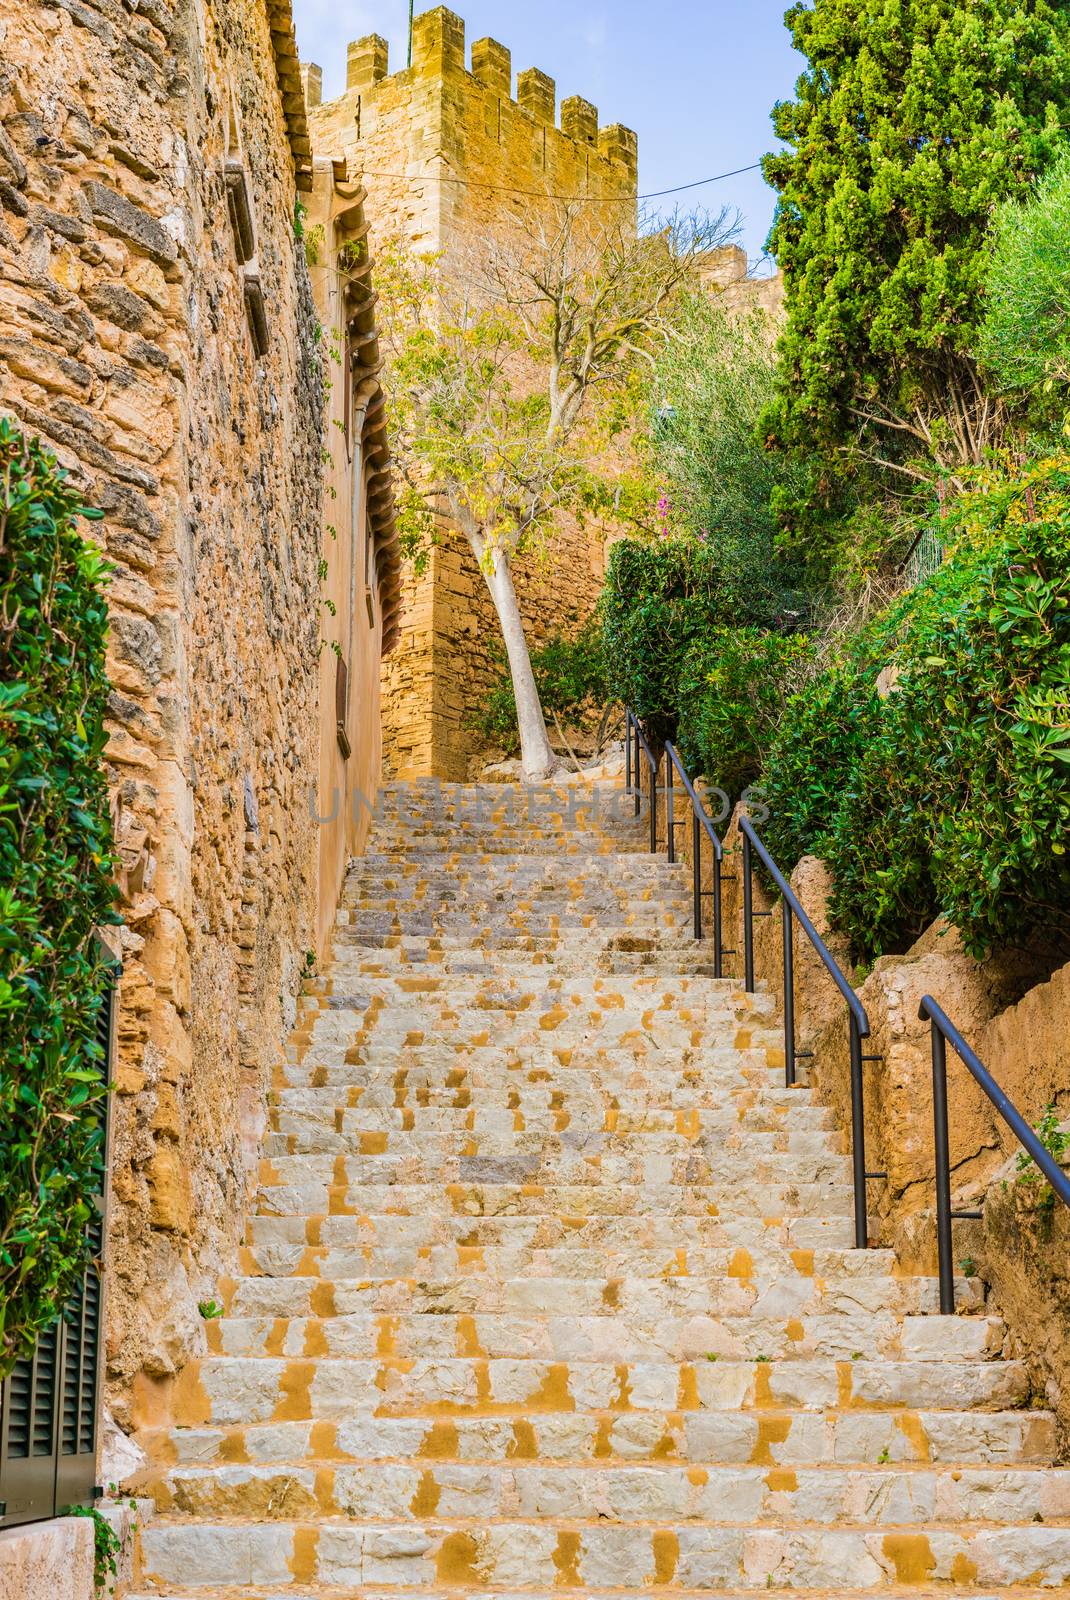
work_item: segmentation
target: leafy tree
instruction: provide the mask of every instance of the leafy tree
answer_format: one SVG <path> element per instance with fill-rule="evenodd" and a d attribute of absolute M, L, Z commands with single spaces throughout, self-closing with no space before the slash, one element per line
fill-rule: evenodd
<path fill-rule="evenodd" d="M 997 212 L 992 231 L 992 255 L 987 284 L 987 301 L 980 339 L 981 358 L 1003 390 L 1027 400 L 1031 393 L 1062 391 L 1070 384 L 1070 152 L 1067 148 L 1024 203 L 1006 202 Z"/>
<path fill-rule="evenodd" d="M 1020 195 L 1054 155 L 1070 90 L 1070 9 L 1052 0 L 816 0 L 786 13 L 794 43 L 809 61 L 793 101 L 775 107 L 774 130 L 791 148 L 765 158 L 765 175 L 781 196 L 770 245 L 787 275 L 788 321 L 782 338 L 779 398 L 768 414 L 768 434 L 791 446 L 815 444 L 834 454 L 847 447 L 884 469 L 924 479 L 927 467 L 954 477 L 964 464 L 978 463 L 999 429 L 999 408 L 987 390 L 975 358 L 986 268 L 986 233 L 993 205 Z"/>
<path fill-rule="evenodd" d="M 684 531 L 711 542 L 727 572 L 734 572 L 740 586 L 774 586 L 791 577 L 776 558 L 779 527 L 773 501 L 779 492 L 791 497 L 803 493 L 808 477 L 795 458 L 765 449 L 758 424 L 775 394 L 776 323 L 765 311 L 737 312 L 706 291 L 683 296 L 656 365 L 655 388 L 660 406 L 654 423 L 652 453 L 656 470 L 667 487 L 669 519 L 682 523 Z"/>
<path fill-rule="evenodd" d="M 447 283 L 436 260 L 411 261 L 400 247 L 381 253 L 377 282 L 388 344 L 395 451 L 410 491 L 419 490 L 466 539 L 486 581 L 500 623 L 512 677 L 525 777 L 539 781 L 556 770 L 517 601 L 512 568 L 517 554 L 549 545 L 562 512 L 583 507 L 612 437 L 621 431 L 621 401 L 633 388 L 635 363 L 648 360 L 677 293 L 687 284 L 701 255 L 725 242 L 734 229 L 723 217 L 685 222 L 638 235 L 622 222 L 597 224 L 578 208 L 563 206 L 532 222 L 528 246 L 489 252 L 481 283 L 459 289 Z"/>
<path fill-rule="evenodd" d="M 107 615 L 102 557 L 78 530 L 77 516 L 91 516 L 53 458 L 4 419 L 0 421 L 0 1376 L 31 1347 L 35 1336 L 54 1319 L 86 1262 L 86 1225 L 103 1177 L 104 1083 L 95 1027 L 106 975 L 94 952 L 94 927 L 114 921 L 110 817 L 103 765 Z"/>

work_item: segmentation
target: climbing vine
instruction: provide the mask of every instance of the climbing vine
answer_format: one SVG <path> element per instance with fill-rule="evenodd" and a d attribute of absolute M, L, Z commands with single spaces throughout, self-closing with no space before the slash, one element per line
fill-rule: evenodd
<path fill-rule="evenodd" d="M 104 562 L 78 529 L 78 517 L 93 517 L 50 454 L 0 418 L 0 1377 L 31 1347 L 37 1334 L 53 1321 L 87 1261 L 86 1224 L 103 1177 L 105 1070 L 94 1032 L 107 976 L 92 939 L 96 926 L 113 921 L 113 867 L 107 786 L 103 770 L 107 612 Z"/>

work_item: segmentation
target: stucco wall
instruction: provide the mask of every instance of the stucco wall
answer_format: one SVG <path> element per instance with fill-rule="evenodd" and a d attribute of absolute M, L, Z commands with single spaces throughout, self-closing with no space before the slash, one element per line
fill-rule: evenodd
<path fill-rule="evenodd" d="M 253 0 L 171 7 L 159 0 L 127 7 L 114 0 L 7 1 L 0 9 L 0 405 L 54 448 L 107 518 L 98 528 L 113 562 L 109 769 L 118 800 L 126 885 L 107 1356 L 112 1398 L 122 1421 L 153 1408 L 171 1373 L 204 1337 L 197 1307 L 237 1243 L 268 1070 L 293 1009 L 304 952 L 315 943 L 316 839 L 306 794 L 319 757 L 319 593 L 322 375 L 309 282 L 293 225 L 295 178 L 267 11 Z M 253 205 L 268 348 L 256 356 L 223 178 L 226 152 L 243 164 Z"/>
<path fill-rule="evenodd" d="M 327 374 L 319 618 L 320 750 L 315 807 L 318 837 L 318 907 L 315 948 L 321 958 L 329 948 L 340 891 L 350 859 L 364 850 L 381 777 L 380 659 L 395 648 L 400 626 L 397 543 L 393 525 L 393 493 L 375 316 L 375 297 L 362 187 L 349 181 L 347 170 L 324 159 L 316 163 L 306 222 L 312 280 Z"/>

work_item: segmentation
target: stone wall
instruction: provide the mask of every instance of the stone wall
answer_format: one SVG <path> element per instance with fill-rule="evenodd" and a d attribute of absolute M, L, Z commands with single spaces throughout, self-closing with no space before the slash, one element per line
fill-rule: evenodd
<path fill-rule="evenodd" d="M 511 52 L 493 39 L 476 41 L 467 60 L 464 22 L 441 7 L 416 19 L 412 68 L 390 74 L 386 41 L 374 35 L 349 45 L 346 91 L 331 103 L 319 103 L 320 68 L 304 67 L 310 125 L 317 156 L 342 157 L 367 186 L 373 238 L 401 234 L 415 252 L 441 252 L 445 272 L 455 281 L 476 282 L 489 245 L 528 240 L 533 218 L 550 213 L 555 195 L 588 195 L 601 203 L 589 213 L 636 220 L 637 144 L 634 134 L 622 127 L 599 128 L 597 109 L 580 98 L 564 101 L 558 122 L 555 83 L 536 69 L 519 73 L 514 99 Z M 386 768 L 395 775 L 464 779 L 479 764 L 483 744 L 471 722 L 496 674 L 495 657 L 500 631 L 486 587 L 466 543 L 446 530 L 423 578 L 407 577 L 402 637 L 384 680 L 384 739 Z M 609 528 L 563 521 L 550 561 L 519 561 L 516 587 L 529 639 L 536 646 L 556 631 L 567 632 L 588 617 L 600 593 Z"/>
<path fill-rule="evenodd" d="M 778 321 L 784 316 L 785 286 L 783 274 L 779 272 L 763 277 L 750 276 L 747 254 L 741 247 L 732 245 L 710 251 L 700 263 L 700 276 L 707 289 L 733 311 L 747 312 L 760 309 Z"/>
<path fill-rule="evenodd" d="M 307 167 L 289 13 L 256 0 L 170 5 L 164 0 L 5 0 L 0 9 L 0 404 L 56 451 L 106 518 L 100 526 L 113 565 L 109 760 L 126 871 L 107 1352 L 112 1399 L 124 1424 L 153 1409 L 160 1389 L 204 1336 L 197 1307 L 237 1244 L 267 1074 L 292 1015 L 305 952 L 314 945 L 317 860 L 307 783 L 319 759 L 319 583 L 323 374 L 310 286 L 294 228 L 295 170 Z"/>
<path fill-rule="evenodd" d="M 487 748 L 474 723 L 489 690 L 505 668 L 500 629 L 488 590 L 463 537 L 445 528 L 431 554 L 430 568 L 421 578 L 405 577 L 404 624 L 398 649 L 387 664 L 384 680 L 384 731 L 386 768 L 394 776 L 405 779 L 430 774 L 454 782 L 478 775 Z M 520 557 L 515 566 L 517 593 L 528 639 L 535 647 L 555 633 L 574 634 L 595 609 L 604 578 L 607 544 L 606 530 L 601 525 L 587 532 L 566 528 L 544 557 Z"/>

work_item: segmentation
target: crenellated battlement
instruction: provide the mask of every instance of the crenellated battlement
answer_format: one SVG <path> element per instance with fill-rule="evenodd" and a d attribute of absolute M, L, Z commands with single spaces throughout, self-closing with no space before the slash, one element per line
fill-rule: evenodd
<path fill-rule="evenodd" d="M 634 131 L 617 124 L 600 129 L 598 108 L 578 95 L 563 101 L 558 114 L 556 81 L 536 67 L 518 72 L 514 97 L 512 55 L 509 47 L 490 37 L 473 42 L 468 64 L 465 21 L 446 7 L 438 7 L 415 18 L 412 66 L 391 74 L 388 41 L 374 33 L 348 45 L 345 98 L 377 96 L 385 88 L 403 89 L 434 81 L 472 101 L 483 100 L 497 108 L 499 122 L 502 109 L 531 120 L 532 148 L 546 154 L 546 140 L 539 130 L 553 130 L 554 137 L 595 155 L 633 178 L 638 172 L 638 141 Z M 320 108 L 322 74 L 319 68 L 311 64 L 303 69 L 310 113 Z"/>

